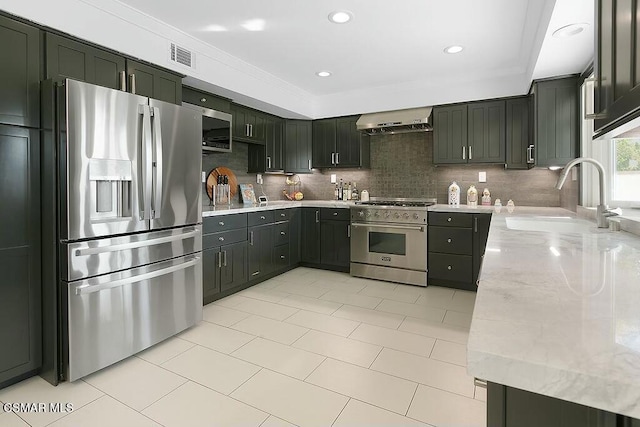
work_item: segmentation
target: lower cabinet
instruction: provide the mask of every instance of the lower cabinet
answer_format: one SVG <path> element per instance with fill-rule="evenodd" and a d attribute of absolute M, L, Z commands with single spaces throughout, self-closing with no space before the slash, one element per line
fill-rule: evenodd
<path fill-rule="evenodd" d="M 303 207 L 301 210 L 301 230 L 300 261 L 304 263 L 313 264 L 320 264 L 321 255 L 320 254 L 320 208 Z"/>
<path fill-rule="evenodd" d="M 488 234 L 491 214 L 487 213 L 460 213 L 430 212 L 428 218 L 428 284 L 475 291 Z"/>
<path fill-rule="evenodd" d="M 300 250 L 301 256 L 300 260 L 303 264 L 340 271 L 348 272 L 350 263 L 350 230 L 349 209 L 339 208 L 302 208 Z"/>
<path fill-rule="evenodd" d="M 269 224 L 260 226 L 249 227 L 249 248 L 248 253 L 249 263 L 249 279 L 252 280 L 258 279 L 270 273 L 273 269 L 272 257 L 273 247 L 273 226 Z"/>

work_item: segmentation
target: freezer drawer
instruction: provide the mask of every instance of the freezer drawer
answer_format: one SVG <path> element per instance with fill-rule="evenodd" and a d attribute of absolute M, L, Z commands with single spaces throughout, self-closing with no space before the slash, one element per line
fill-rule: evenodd
<path fill-rule="evenodd" d="M 61 280 L 72 281 L 128 269 L 202 251 L 202 225 L 195 225 L 186 227 L 143 233 L 132 235 L 69 243 L 63 242 L 61 253 L 63 257 L 61 264 Z"/>
<path fill-rule="evenodd" d="M 202 268 L 201 253 L 199 253 L 117 273 L 69 283 L 62 282 L 62 293 L 66 296 L 68 331 L 67 341 L 62 344 L 68 350 L 64 356 L 67 363 L 66 379 L 70 381 L 76 380 L 145 349 L 199 322 L 202 318 Z"/>

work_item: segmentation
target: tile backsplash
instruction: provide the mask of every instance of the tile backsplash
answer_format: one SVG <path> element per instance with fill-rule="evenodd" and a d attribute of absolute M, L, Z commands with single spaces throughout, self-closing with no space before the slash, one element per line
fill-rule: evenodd
<path fill-rule="evenodd" d="M 333 199 L 335 185 L 330 183 L 330 174 L 334 173 L 345 182 L 356 182 L 359 190 L 367 189 L 371 196 L 392 197 L 437 197 L 438 203 L 447 203 L 447 189 L 452 180 L 456 180 L 462 189 L 462 203 L 466 201 L 466 191 L 470 184 L 474 184 L 480 193 L 485 187 L 489 188 L 493 201 L 497 196 L 506 204 L 507 199 L 513 199 L 516 205 L 529 206 L 561 206 L 575 211 L 578 200 L 579 183 L 568 181 L 562 191 L 555 190 L 555 184 L 560 172 L 539 168 L 524 170 L 505 170 L 501 165 L 468 165 L 434 166 L 432 159 L 433 134 L 429 132 L 371 136 L 371 170 L 347 169 L 314 170 L 312 174 L 300 174 L 301 182 L 299 190 L 303 192 L 305 199 Z M 280 174 L 263 174 L 264 185 L 256 185 L 256 174 L 247 174 L 248 144 L 235 142 L 232 153 L 211 153 L 203 156 L 203 170 L 207 173 L 215 167 L 226 166 L 234 171 L 239 183 L 253 183 L 257 195 L 264 193 L 272 200 L 284 200 L 283 190 L 291 190 L 285 183 L 285 176 Z M 487 183 L 478 183 L 478 174 L 481 170 L 487 173 Z M 203 203 L 207 205 L 208 199 L 203 186 Z"/>

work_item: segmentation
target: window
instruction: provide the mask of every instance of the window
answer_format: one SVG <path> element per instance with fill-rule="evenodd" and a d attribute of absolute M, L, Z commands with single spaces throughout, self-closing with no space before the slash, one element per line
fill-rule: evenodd
<path fill-rule="evenodd" d="M 611 200 L 619 202 L 640 202 L 640 139 L 615 139 L 611 140 L 611 174 L 612 182 L 610 183 L 611 193 Z"/>

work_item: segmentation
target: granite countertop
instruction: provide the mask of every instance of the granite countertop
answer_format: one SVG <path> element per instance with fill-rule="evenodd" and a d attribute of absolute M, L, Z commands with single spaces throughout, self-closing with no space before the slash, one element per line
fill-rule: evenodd
<path fill-rule="evenodd" d="M 205 217 L 260 211 L 301 207 L 315 207 L 338 208 L 349 208 L 354 205 L 354 201 L 320 200 L 286 201 L 279 200 L 265 203 L 266 204 L 247 205 L 239 204 L 212 206 L 202 206 L 202 216 Z"/>
<path fill-rule="evenodd" d="M 597 229 L 594 223 L 575 217 L 574 213 L 558 208 L 530 208 L 516 207 L 512 214 L 503 209 L 501 213 L 493 215 L 472 321 L 468 345 L 468 373 L 478 378 L 640 419 L 640 237 L 623 231 L 612 232 L 607 229 Z"/>

